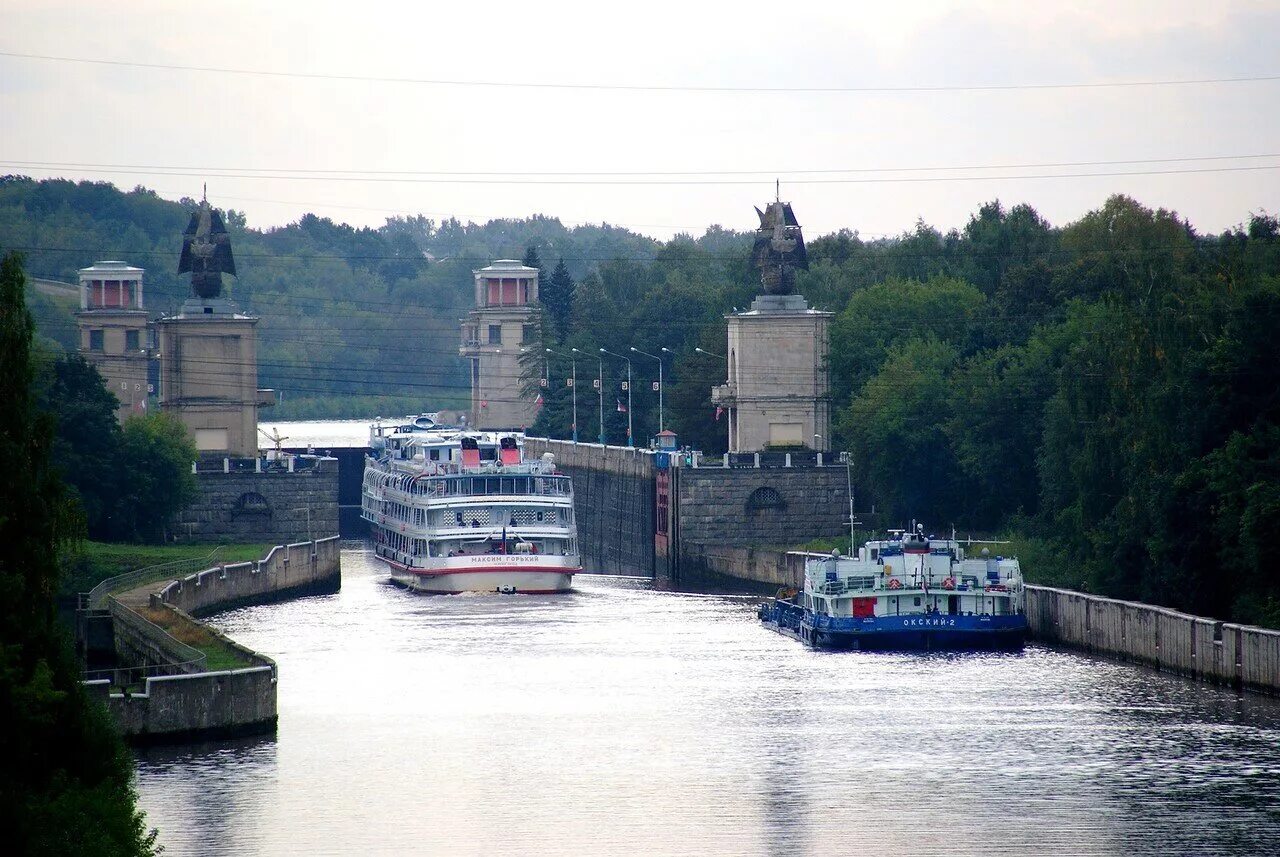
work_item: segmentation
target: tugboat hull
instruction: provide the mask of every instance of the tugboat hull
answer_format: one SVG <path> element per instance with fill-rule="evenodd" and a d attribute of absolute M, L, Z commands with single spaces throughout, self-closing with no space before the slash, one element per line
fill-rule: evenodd
<path fill-rule="evenodd" d="M 785 601 L 761 606 L 760 619 L 766 627 L 816 648 L 836 650 L 891 651 L 924 651 L 935 650 L 958 651 L 1019 651 L 1024 647 L 1027 634 L 1026 616 L 1020 615 L 996 616 L 974 615 L 922 615 L 852 619 L 808 615 L 797 605 Z"/>

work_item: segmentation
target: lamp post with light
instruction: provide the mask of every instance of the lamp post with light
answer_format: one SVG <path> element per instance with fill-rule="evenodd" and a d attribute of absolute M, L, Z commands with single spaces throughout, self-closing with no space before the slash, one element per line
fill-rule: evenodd
<path fill-rule="evenodd" d="M 570 384 L 572 403 L 572 420 L 571 424 L 572 440 L 576 445 L 578 439 L 577 403 L 576 396 L 576 359 L 572 355 L 568 355 L 557 352 L 549 348 L 545 348 L 545 352 L 550 355 L 561 357 L 571 361 L 571 371 Z M 575 348 L 570 350 L 575 353 L 581 353 Z"/>
<path fill-rule="evenodd" d="M 609 351 L 603 348 L 599 348 L 600 352 L 624 360 L 627 365 L 627 390 L 628 394 L 627 417 L 627 447 L 634 447 L 634 441 L 632 427 L 632 366 L 631 359 L 624 355 Z"/>
<path fill-rule="evenodd" d="M 630 351 L 649 357 L 658 361 L 659 375 L 658 383 L 659 401 L 659 434 L 664 430 L 664 395 L 663 358 L 658 355 L 651 354 L 631 346 Z M 665 347 L 661 347 L 659 352 L 666 353 L 673 353 Z"/>

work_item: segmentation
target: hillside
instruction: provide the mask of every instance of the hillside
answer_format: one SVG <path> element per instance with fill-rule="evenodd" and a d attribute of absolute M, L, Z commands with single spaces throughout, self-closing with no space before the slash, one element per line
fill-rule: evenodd
<path fill-rule="evenodd" d="M 286 227 L 267 230 L 248 228 L 243 212 L 225 211 L 241 277 L 228 280 L 230 296 L 244 309 L 261 317 L 260 384 L 281 390 L 284 401 L 272 417 L 345 416 L 451 407 L 465 402 L 466 374 L 457 354 L 457 320 L 471 304 L 471 271 L 498 257 L 521 257 L 530 245 L 551 261 L 563 256 L 568 269 L 579 277 L 600 259 L 648 260 L 656 254 L 657 242 L 623 229 L 603 225 L 568 228 L 550 216 L 478 224 L 411 218 L 394 218 L 378 229 L 359 229 L 309 215 Z M 119 258 L 144 268 L 147 308 L 154 313 L 175 311 L 189 288 L 176 272 L 182 234 L 194 200 L 168 201 L 141 187 L 124 192 L 107 183 L 31 179 L 10 175 L 0 179 L 0 248 L 22 250 L 31 277 L 74 283 L 77 270 L 101 258 Z M 77 304 L 35 289 L 30 302 L 42 334 L 69 348 L 74 346 L 74 325 L 69 316 Z"/>

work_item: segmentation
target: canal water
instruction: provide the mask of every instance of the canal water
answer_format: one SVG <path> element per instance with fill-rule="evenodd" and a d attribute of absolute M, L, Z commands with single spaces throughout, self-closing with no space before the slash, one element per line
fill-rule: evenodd
<path fill-rule="evenodd" d="M 579 576 L 575 593 L 559 596 L 420 596 L 395 589 L 369 554 L 355 545 L 344 551 L 341 593 L 220 614 L 213 623 L 279 662 L 279 730 L 273 738 L 141 751 L 138 766 L 140 800 L 169 855 L 445 855 L 1236 854 L 1280 854 L 1280 704 L 1072 653 L 1033 647 L 1018 655 L 818 653 L 757 626 L 754 597 L 661 593 L 644 580 Z"/>

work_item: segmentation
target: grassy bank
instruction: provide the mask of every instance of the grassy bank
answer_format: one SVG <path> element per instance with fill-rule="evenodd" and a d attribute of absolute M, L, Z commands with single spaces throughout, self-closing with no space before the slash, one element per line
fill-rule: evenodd
<path fill-rule="evenodd" d="M 89 591 L 102 580 L 147 566 L 177 561 L 207 557 L 219 545 L 205 544 L 158 545 L 121 544 L 85 541 L 64 558 L 61 592 L 66 595 Z M 231 563 L 261 559 L 269 552 L 273 544 L 224 544 L 218 562 Z"/>
<path fill-rule="evenodd" d="M 138 613 L 152 623 L 162 628 L 175 639 L 204 653 L 206 657 L 206 669 L 210 671 L 231 670 L 254 666 L 254 662 L 241 650 L 229 644 L 227 640 L 217 634 L 207 625 L 187 618 L 170 607 L 163 606 L 158 608 L 147 607 L 139 609 Z"/>

